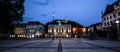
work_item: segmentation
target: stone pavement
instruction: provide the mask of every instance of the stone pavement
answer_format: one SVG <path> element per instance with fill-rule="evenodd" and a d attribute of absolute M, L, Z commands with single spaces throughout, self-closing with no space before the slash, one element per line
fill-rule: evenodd
<path fill-rule="evenodd" d="M 0 40 L 0 52 L 120 52 L 120 43 L 119 41 L 115 41 L 99 40 L 88 40 L 84 39 L 70 38 L 57 38 L 54 40 L 53 40 L 50 38 L 45 38 L 47 39 L 42 38 L 41 39 L 35 40 Z"/>
<path fill-rule="evenodd" d="M 67 40 L 63 40 L 62 43 L 63 52 L 120 52 L 120 42 L 109 41 L 99 40 L 93 40 L 79 39 L 74 39 L 70 40 L 66 39 Z"/>

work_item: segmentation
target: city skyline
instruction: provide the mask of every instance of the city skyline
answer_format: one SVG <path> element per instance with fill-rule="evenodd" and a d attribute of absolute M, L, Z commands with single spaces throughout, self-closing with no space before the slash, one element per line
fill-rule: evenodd
<path fill-rule="evenodd" d="M 34 21 L 39 21 L 44 24 L 53 20 L 52 16 L 52 12 L 55 12 L 55 19 L 64 19 L 66 18 L 68 20 L 74 21 L 84 26 L 88 26 L 95 23 L 100 22 L 101 22 L 101 12 L 104 12 L 105 8 L 107 5 L 107 4 L 111 4 L 117 0 L 89 0 L 91 1 L 83 0 L 78 0 L 74 1 L 70 0 L 63 1 L 65 0 L 59 0 L 61 1 L 55 0 L 56 1 L 52 0 L 51 1 L 47 0 L 34 0 L 36 1 L 30 0 L 25 0 L 24 6 L 25 8 L 25 14 L 23 16 L 23 22 Z M 85 20 L 88 19 L 90 20 Z"/>

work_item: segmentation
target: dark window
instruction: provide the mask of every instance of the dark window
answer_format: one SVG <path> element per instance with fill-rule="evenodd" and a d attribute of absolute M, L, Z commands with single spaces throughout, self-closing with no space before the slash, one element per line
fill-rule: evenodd
<path fill-rule="evenodd" d="M 118 16 L 120 16 L 120 12 L 119 11 Z"/>
<path fill-rule="evenodd" d="M 107 16 L 107 21 L 109 19 Z"/>
<path fill-rule="evenodd" d="M 54 29 L 52 29 L 52 32 L 54 32 Z"/>
<path fill-rule="evenodd" d="M 104 18 L 104 22 L 106 19 L 107 18 Z"/>
<path fill-rule="evenodd" d="M 66 29 L 66 32 L 68 32 L 68 29 Z"/>
<path fill-rule="evenodd" d="M 110 19 L 112 19 L 112 16 L 110 16 Z"/>
<path fill-rule="evenodd" d="M 113 23 L 111 20 L 110 22 L 111 26 Z"/>
<path fill-rule="evenodd" d="M 56 32 L 58 32 L 58 29 L 56 29 Z"/>
<path fill-rule="evenodd" d="M 109 26 L 109 22 L 107 22 L 108 27 Z"/>
<path fill-rule="evenodd" d="M 104 26 L 106 26 L 106 23 L 104 23 Z"/>
<path fill-rule="evenodd" d="M 62 31 L 63 33 L 63 28 Z"/>
<path fill-rule="evenodd" d="M 114 19 L 116 16 L 116 14 L 113 14 Z"/>

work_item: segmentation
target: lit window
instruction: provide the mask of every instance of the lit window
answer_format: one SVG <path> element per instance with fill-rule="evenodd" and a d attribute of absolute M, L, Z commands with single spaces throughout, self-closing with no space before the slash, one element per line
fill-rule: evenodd
<path fill-rule="evenodd" d="M 76 28 L 73 28 L 73 31 L 76 31 Z"/>
<path fill-rule="evenodd" d="M 82 28 L 82 30 L 85 34 L 86 31 L 86 28 Z"/>
<path fill-rule="evenodd" d="M 34 35 L 30 36 L 33 38 L 34 38 Z"/>

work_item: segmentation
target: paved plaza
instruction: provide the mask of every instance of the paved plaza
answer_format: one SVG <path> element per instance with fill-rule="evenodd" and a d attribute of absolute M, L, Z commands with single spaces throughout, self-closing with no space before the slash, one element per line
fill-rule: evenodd
<path fill-rule="evenodd" d="M 74 38 L 55 38 L 53 41 L 52 38 L 41 38 L 41 39 L 21 40 L 0 40 L 0 52 L 120 52 L 120 41 L 116 41 L 104 40 L 92 40 L 84 39 L 80 38 L 82 39 Z"/>

